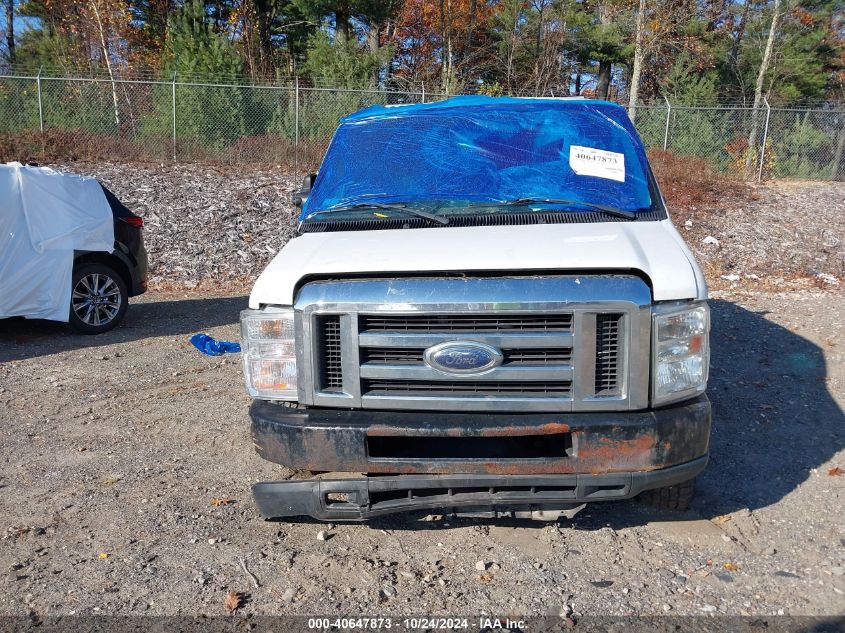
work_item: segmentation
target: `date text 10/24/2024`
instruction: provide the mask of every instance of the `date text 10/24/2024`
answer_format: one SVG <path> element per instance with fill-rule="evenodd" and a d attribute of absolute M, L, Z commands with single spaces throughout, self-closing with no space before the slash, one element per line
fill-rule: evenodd
<path fill-rule="evenodd" d="M 518 619 L 502 618 L 483 616 L 477 618 L 425 617 L 409 617 L 396 619 L 384 617 L 313 618 L 309 618 L 307 624 L 309 629 L 320 630 L 367 630 L 390 629 L 417 630 L 477 630 L 481 631 L 496 630 L 526 630 L 526 621 Z"/>

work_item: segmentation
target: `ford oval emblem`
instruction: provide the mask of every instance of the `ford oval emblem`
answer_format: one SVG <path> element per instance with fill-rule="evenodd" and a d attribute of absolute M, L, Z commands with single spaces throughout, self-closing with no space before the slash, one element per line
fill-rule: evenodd
<path fill-rule="evenodd" d="M 424 355 L 424 362 L 430 367 L 441 372 L 449 374 L 482 374 L 502 364 L 503 357 L 501 351 L 486 344 L 470 341 L 451 341 L 438 344 L 425 350 Z"/>

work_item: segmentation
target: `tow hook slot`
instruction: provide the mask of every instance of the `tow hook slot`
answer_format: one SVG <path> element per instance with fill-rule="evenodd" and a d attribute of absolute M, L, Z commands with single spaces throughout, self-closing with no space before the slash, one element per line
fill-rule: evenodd
<path fill-rule="evenodd" d="M 367 493 L 366 484 L 362 485 L 359 481 L 351 480 L 347 482 L 342 480 L 318 482 L 323 507 L 329 508 L 333 511 L 342 511 L 346 510 L 357 512 L 362 508 L 367 506 L 369 502 L 369 497 Z"/>

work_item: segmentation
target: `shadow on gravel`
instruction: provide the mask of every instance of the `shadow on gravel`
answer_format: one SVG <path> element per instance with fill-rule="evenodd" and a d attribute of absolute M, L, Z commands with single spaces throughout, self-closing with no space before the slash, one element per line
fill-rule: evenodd
<path fill-rule="evenodd" d="M 765 318 L 766 312 L 757 313 L 725 300 L 711 300 L 711 368 L 708 394 L 712 403 L 713 421 L 708 468 L 697 478 L 697 493 L 689 512 L 658 511 L 637 503 L 594 504 L 588 508 L 590 517 L 576 516 L 573 522 L 581 529 L 638 525 L 656 521 L 688 521 L 712 518 L 743 509 L 756 510 L 776 504 L 807 480 L 815 469 L 819 468 L 845 447 L 845 414 L 827 390 L 828 371 L 823 349 L 813 342 Z"/>
<path fill-rule="evenodd" d="M 764 318 L 766 313 L 755 313 L 729 302 L 714 299 L 711 303 L 713 325 L 711 375 L 708 393 L 713 405 L 713 431 L 710 448 L 711 462 L 699 480 L 698 496 L 693 508 L 707 518 L 744 508 L 755 510 L 777 503 L 811 476 L 811 470 L 819 468 L 845 447 L 845 414 L 827 389 L 828 372 L 823 349 L 814 343 Z"/>
<path fill-rule="evenodd" d="M 0 362 L 45 356 L 66 351 L 100 347 L 160 336 L 182 336 L 186 338 L 192 334 L 219 326 L 238 323 L 240 311 L 247 307 L 248 297 L 231 297 L 141 302 L 131 302 L 123 323 L 113 330 L 99 335 L 89 336 L 73 333 L 66 324 L 50 321 L 16 318 L 0 319 Z"/>
<path fill-rule="evenodd" d="M 714 300 L 710 302 L 712 313 L 712 352 L 709 394 L 713 407 L 713 429 L 710 448 L 710 463 L 697 482 L 697 496 L 690 511 L 674 512 L 656 510 L 635 501 L 591 504 L 571 521 L 561 519 L 560 526 L 581 529 L 619 528 L 663 521 L 691 521 L 711 518 L 743 509 L 757 510 L 777 503 L 809 478 L 812 470 L 824 464 L 845 446 L 845 416 L 826 388 L 827 370 L 823 350 L 814 343 L 766 319 L 764 313 L 754 313 L 728 301 Z M 445 529 L 443 521 L 421 521 L 429 512 L 382 516 L 368 523 L 375 529 L 405 530 Z M 542 528 L 544 523 L 526 520 L 457 518 L 446 520 L 451 528 L 482 524 Z"/>

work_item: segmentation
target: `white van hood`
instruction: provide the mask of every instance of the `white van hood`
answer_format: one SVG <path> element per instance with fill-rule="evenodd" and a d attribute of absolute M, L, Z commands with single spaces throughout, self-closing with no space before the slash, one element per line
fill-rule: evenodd
<path fill-rule="evenodd" d="M 393 273 L 499 271 L 517 273 L 531 271 L 565 271 L 639 270 L 651 279 L 654 301 L 706 298 L 707 290 L 703 276 L 687 246 L 669 220 L 649 222 L 621 222 L 479 227 L 413 229 L 307 233 L 290 241 L 260 275 L 252 290 L 249 306 L 255 310 L 263 305 L 293 305 L 297 285 L 304 277 L 370 274 L 384 276 Z"/>

